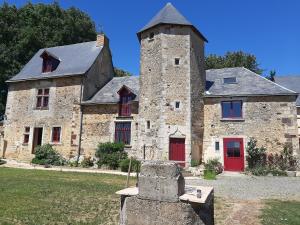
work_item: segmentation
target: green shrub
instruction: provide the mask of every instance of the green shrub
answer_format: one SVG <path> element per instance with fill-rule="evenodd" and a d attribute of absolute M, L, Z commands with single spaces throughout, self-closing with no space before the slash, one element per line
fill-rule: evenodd
<path fill-rule="evenodd" d="M 96 151 L 95 155 L 97 158 L 101 158 L 101 155 L 104 154 L 109 154 L 117 152 L 123 152 L 124 150 L 124 144 L 122 143 L 116 143 L 108 142 L 106 143 L 99 143 Z"/>
<path fill-rule="evenodd" d="M 141 162 L 136 159 L 133 158 L 131 162 L 131 170 L 129 171 L 139 172 L 140 170 Z M 127 158 L 127 159 L 122 160 L 120 163 L 120 167 L 122 172 L 128 172 L 130 161 L 131 160 Z"/>
<path fill-rule="evenodd" d="M 211 180 L 215 180 L 216 178 L 216 172 L 213 170 L 209 170 L 205 169 L 204 172 L 204 179 Z"/>
<path fill-rule="evenodd" d="M 199 160 L 196 160 L 192 159 L 191 162 L 191 167 L 196 167 L 200 165 L 200 164 Z"/>
<path fill-rule="evenodd" d="M 253 138 L 250 138 L 250 140 L 247 145 L 246 152 L 247 150 L 247 155 L 246 159 L 248 163 L 248 166 L 250 169 L 258 167 L 264 167 L 266 164 L 266 148 L 262 147 L 259 148 L 255 145 L 257 145 L 257 140 Z"/>
<path fill-rule="evenodd" d="M 95 164 L 94 163 L 91 157 L 85 157 L 80 164 L 82 166 L 80 167 L 87 168 L 91 167 Z"/>
<path fill-rule="evenodd" d="M 120 161 L 127 158 L 127 154 L 128 153 L 124 152 L 124 144 L 122 143 L 114 143 L 109 142 L 105 143 L 101 143 L 99 144 L 95 154 L 96 157 L 100 159 L 98 161 L 97 163 L 99 168 L 100 167 L 103 165 L 110 167 L 108 168 L 110 169 L 116 169 L 119 167 Z"/>
<path fill-rule="evenodd" d="M 32 163 L 34 164 L 47 165 L 53 165 L 57 166 L 64 165 L 66 162 L 60 154 L 49 144 L 44 144 L 46 145 L 38 146 L 35 149 L 35 158 L 32 159 Z"/>
<path fill-rule="evenodd" d="M 284 171 L 277 169 L 272 169 L 274 170 L 270 170 L 270 173 L 274 176 L 287 176 L 287 172 L 285 171 Z"/>
<path fill-rule="evenodd" d="M 214 174 L 218 174 L 222 173 L 223 169 L 222 163 L 220 162 L 218 158 L 213 158 L 215 159 L 209 159 L 204 165 L 205 170 L 215 171 L 214 172 L 216 173 Z"/>
<path fill-rule="evenodd" d="M 269 170 L 264 166 L 259 166 L 252 168 L 248 168 L 247 171 L 249 171 L 252 175 L 257 176 L 265 176 L 271 171 Z"/>

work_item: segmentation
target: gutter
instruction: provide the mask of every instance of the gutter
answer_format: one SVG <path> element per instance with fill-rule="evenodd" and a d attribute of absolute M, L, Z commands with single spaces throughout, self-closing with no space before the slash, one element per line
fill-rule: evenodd
<path fill-rule="evenodd" d="M 202 97 L 206 98 L 210 98 L 227 97 L 248 97 L 265 96 L 298 96 L 298 93 L 287 93 L 285 94 L 240 94 L 224 95 L 212 95 L 206 94 Z"/>
<path fill-rule="evenodd" d="M 83 80 L 84 78 L 81 79 L 80 94 L 80 103 L 79 101 L 80 109 L 80 121 L 79 136 L 78 151 L 77 156 L 76 165 L 78 168 L 78 164 L 81 152 L 81 146 L 82 132 L 83 116 L 83 111 L 82 109 L 83 107 L 81 103 L 82 103 L 83 89 Z"/>

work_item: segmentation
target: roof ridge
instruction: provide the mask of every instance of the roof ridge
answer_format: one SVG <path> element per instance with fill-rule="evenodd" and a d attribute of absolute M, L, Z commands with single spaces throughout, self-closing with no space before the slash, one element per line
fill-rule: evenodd
<path fill-rule="evenodd" d="M 85 44 L 95 42 L 97 41 L 88 41 L 86 42 L 75 43 L 73 44 L 61 45 L 50 47 L 42 48 L 38 50 L 47 50 L 57 48 L 71 46 Z"/>
<path fill-rule="evenodd" d="M 271 81 L 268 79 L 250 70 L 244 67 L 242 68 L 249 71 L 250 71 L 250 72 L 259 77 L 262 79 L 263 79 L 273 84 L 274 85 L 275 85 L 281 88 L 293 93 L 298 94 L 298 93 L 287 88 L 278 84 L 278 83 Z"/>

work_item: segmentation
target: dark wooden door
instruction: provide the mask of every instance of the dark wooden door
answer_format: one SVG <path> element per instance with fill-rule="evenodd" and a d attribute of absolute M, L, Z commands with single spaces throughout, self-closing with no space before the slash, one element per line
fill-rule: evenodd
<path fill-rule="evenodd" d="M 229 171 L 244 171 L 244 152 L 243 139 L 241 138 L 225 138 L 223 139 L 224 149 L 224 170 Z"/>
<path fill-rule="evenodd" d="M 184 167 L 185 165 L 185 139 L 183 138 L 170 138 L 169 149 L 169 160 L 175 161 L 179 161 L 179 165 Z"/>
<path fill-rule="evenodd" d="M 32 154 L 36 153 L 35 152 L 35 148 L 38 146 L 42 145 L 42 138 L 43 132 L 43 128 L 34 128 L 33 139 L 32 150 Z"/>

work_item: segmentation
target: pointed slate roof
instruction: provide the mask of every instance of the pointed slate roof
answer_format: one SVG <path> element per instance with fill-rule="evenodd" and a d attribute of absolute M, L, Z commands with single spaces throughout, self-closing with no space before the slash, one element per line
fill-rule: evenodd
<path fill-rule="evenodd" d="M 151 19 L 149 23 L 142 28 L 138 33 L 138 37 L 140 38 L 140 33 L 160 24 L 168 24 L 183 25 L 190 26 L 195 30 L 197 34 L 199 34 L 202 39 L 207 42 L 207 40 L 193 25 L 193 24 L 186 19 L 171 3 L 167 3 L 164 8 L 163 8 Z"/>

